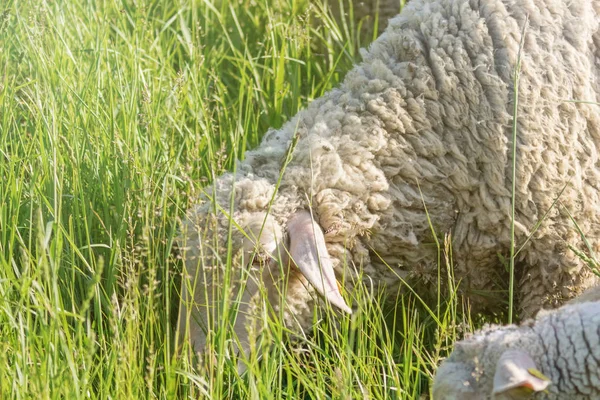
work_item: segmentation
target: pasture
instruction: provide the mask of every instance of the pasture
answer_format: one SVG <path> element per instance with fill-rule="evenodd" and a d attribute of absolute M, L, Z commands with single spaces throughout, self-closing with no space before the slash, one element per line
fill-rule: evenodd
<path fill-rule="evenodd" d="M 329 399 L 428 398 L 431 379 L 439 362 L 450 352 L 452 343 L 481 322 L 457 297 L 441 298 L 437 304 L 425 306 L 416 295 L 401 297 L 395 306 L 386 304 L 361 286 L 354 297 L 355 313 L 331 324 L 333 316 L 316 314 L 314 331 L 288 341 L 285 328 L 272 319 L 264 342 L 269 350 L 245 360 L 247 372 L 240 377 L 235 363 L 216 350 L 214 358 L 201 365 L 181 349 L 176 333 L 183 262 L 174 246 L 182 218 L 206 185 L 244 156 L 244 151 L 257 145 L 269 127 L 278 127 L 313 99 L 335 86 L 352 64 L 360 60 L 359 48 L 368 44 L 351 17 L 338 22 L 319 3 L 302 0 L 248 1 L 174 0 L 90 1 L 6 0 L 0 9 L 0 398 L 128 399 L 177 398 Z M 451 270 L 451 252 L 445 232 L 437 232 L 441 279 L 454 288 Z M 213 345 L 222 350 L 229 339 L 223 330 Z"/>

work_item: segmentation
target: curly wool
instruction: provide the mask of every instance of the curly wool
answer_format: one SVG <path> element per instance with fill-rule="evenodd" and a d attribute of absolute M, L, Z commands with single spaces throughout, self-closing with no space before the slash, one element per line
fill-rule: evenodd
<path fill-rule="evenodd" d="M 513 75 L 517 64 L 521 34 L 527 21 L 522 51 L 519 87 L 515 221 L 517 246 L 527 243 L 518 255 L 519 303 L 525 317 L 543 307 L 554 307 L 594 283 L 592 275 L 570 248 L 586 248 L 569 215 L 573 215 L 594 251 L 600 250 L 600 170 L 597 165 L 600 142 L 600 108 L 596 105 L 568 100 L 600 101 L 599 1 L 593 0 L 566 2 L 559 0 L 412 0 L 362 56 L 364 61 L 349 72 L 341 85 L 315 101 L 278 130 L 269 131 L 258 148 L 248 152 L 235 173 L 217 178 L 211 196 L 227 211 L 234 187 L 234 219 L 243 228 L 249 220 L 268 211 L 283 232 L 291 215 L 299 209 L 311 209 L 324 232 L 328 248 L 340 277 L 362 269 L 370 280 L 389 286 L 398 282 L 398 275 L 426 291 L 435 287 L 437 276 L 437 253 L 427 216 L 438 234 L 452 233 L 454 273 L 463 293 L 485 308 L 501 305 L 501 296 L 478 296 L 502 289 L 509 279 L 498 255 L 509 255 L 511 220 Z M 286 300 L 289 313 L 306 325 L 309 321 L 313 290 L 301 284 Z M 191 226 L 202 225 L 215 206 L 207 203 L 190 212 Z M 219 214 L 219 234 L 224 244 L 227 233 L 227 218 Z M 292 159 L 283 167 L 294 140 Z M 233 232 L 235 243 L 243 239 Z"/>

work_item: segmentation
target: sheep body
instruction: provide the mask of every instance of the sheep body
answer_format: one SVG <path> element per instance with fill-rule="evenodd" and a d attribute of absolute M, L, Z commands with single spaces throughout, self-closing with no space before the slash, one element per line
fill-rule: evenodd
<path fill-rule="evenodd" d="M 490 326 L 468 339 L 456 344 L 454 352 L 439 368 L 434 383 L 434 400 L 505 399 L 527 398 L 537 391 L 536 399 L 600 399 L 600 301 L 569 304 L 559 309 L 544 313 L 535 320 L 530 320 L 519 326 Z"/>
<path fill-rule="evenodd" d="M 598 154 L 600 143 L 600 109 L 597 105 L 566 100 L 599 101 L 600 56 L 599 1 L 565 2 L 561 0 L 411 0 L 363 55 L 363 62 L 350 71 L 341 85 L 309 105 L 280 129 L 268 131 L 258 149 L 248 151 L 235 172 L 220 176 L 207 191 L 206 199 L 189 212 L 181 246 L 187 248 L 187 266 L 190 276 L 204 276 L 192 286 L 195 301 L 206 294 L 206 286 L 219 287 L 220 281 L 198 265 L 211 265 L 211 258 L 223 257 L 229 226 L 230 199 L 236 225 L 231 233 L 233 253 L 249 256 L 248 249 L 258 244 L 271 272 L 285 247 L 288 221 L 299 211 L 308 209 L 325 233 L 326 257 L 351 292 L 353 279 L 361 269 L 369 280 L 388 287 L 406 279 L 424 294 L 436 287 L 438 269 L 436 249 L 428 218 L 438 234 L 452 232 L 454 272 L 463 293 L 483 308 L 499 306 L 502 296 L 478 296 L 482 293 L 501 290 L 509 279 L 498 255 L 509 254 L 511 219 L 513 73 L 517 64 L 522 30 L 528 19 L 523 46 L 519 90 L 516 184 L 516 244 L 522 244 L 533 235 L 517 256 L 518 299 L 523 315 L 531 315 L 540 308 L 556 306 L 594 283 L 594 278 L 570 247 L 585 248 L 568 214 L 573 214 L 595 252 L 600 248 L 600 208 Z M 263 270 L 253 270 L 254 279 L 267 286 L 267 293 L 281 293 L 277 282 L 286 281 L 284 318 L 303 327 L 310 326 L 315 290 L 294 267 L 268 280 Z M 240 336 L 254 306 L 241 306 L 243 317 L 233 327 Z M 195 319 L 206 319 L 207 304 L 190 308 Z M 243 297 L 246 305 L 256 293 L 255 288 Z M 205 235 L 216 235 L 216 241 L 208 242 Z M 273 295 L 275 309 L 283 303 Z"/>

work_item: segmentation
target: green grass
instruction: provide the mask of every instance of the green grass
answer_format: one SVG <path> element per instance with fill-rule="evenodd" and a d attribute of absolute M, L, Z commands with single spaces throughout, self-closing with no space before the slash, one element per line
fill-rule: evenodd
<path fill-rule="evenodd" d="M 433 372 L 453 341 L 471 324 L 462 323 L 460 301 L 453 297 L 428 312 L 415 297 L 405 297 L 395 306 L 384 307 L 367 295 L 368 288 L 360 287 L 354 300 L 359 311 L 351 318 L 342 318 L 338 327 L 326 315 L 302 343 L 287 344 L 283 328 L 274 320 L 265 341 L 271 345 L 261 360 L 250 359 L 248 373 L 238 377 L 234 363 L 220 355 L 215 369 L 204 369 L 176 349 L 175 334 L 182 266 L 172 249 L 182 216 L 204 186 L 242 157 L 245 149 L 254 147 L 269 127 L 278 127 L 310 101 L 336 85 L 359 56 L 357 50 L 364 43 L 350 21 L 339 26 L 319 8 L 300 0 L 212 2 L 208 0 L 143 1 L 80 1 L 6 0 L 0 9 L 0 398 L 90 398 L 111 399 L 227 397 L 256 398 L 418 398 L 427 392 Z"/>

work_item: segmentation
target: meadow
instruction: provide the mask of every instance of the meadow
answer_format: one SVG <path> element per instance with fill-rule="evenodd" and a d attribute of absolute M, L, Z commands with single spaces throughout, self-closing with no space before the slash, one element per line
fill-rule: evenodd
<path fill-rule="evenodd" d="M 360 61 L 359 49 L 367 45 L 351 15 L 343 21 L 335 20 L 321 3 L 302 0 L 230 0 L 119 1 L 5 0 L 0 7 L 0 398 L 29 399 L 251 398 L 256 399 L 428 399 L 431 379 L 439 362 L 448 354 L 454 341 L 472 329 L 471 316 L 459 298 L 450 295 L 429 308 L 416 296 L 403 296 L 392 306 L 368 295 L 369 288 L 359 288 L 353 302 L 359 311 L 332 324 L 331 315 L 316 315 L 313 332 L 289 342 L 284 327 L 271 320 L 265 354 L 245 360 L 248 370 L 240 377 L 235 362 L 222 355 L 204 365 L 181 348 L 176 332 L 183 262 L 174 247 L 182 218 L 207 185 L 255 146 L 270 127 L 277 128 L 309 102 L 336 85 L 353 63 Z M 439 232 L 440 264 L 451 265 L 451 248 Z M 443 268 L 439 277 L 453 288 L 452 270 Z M 227 338 L 224 332 L 215 345 L 222 345 Z"/>

